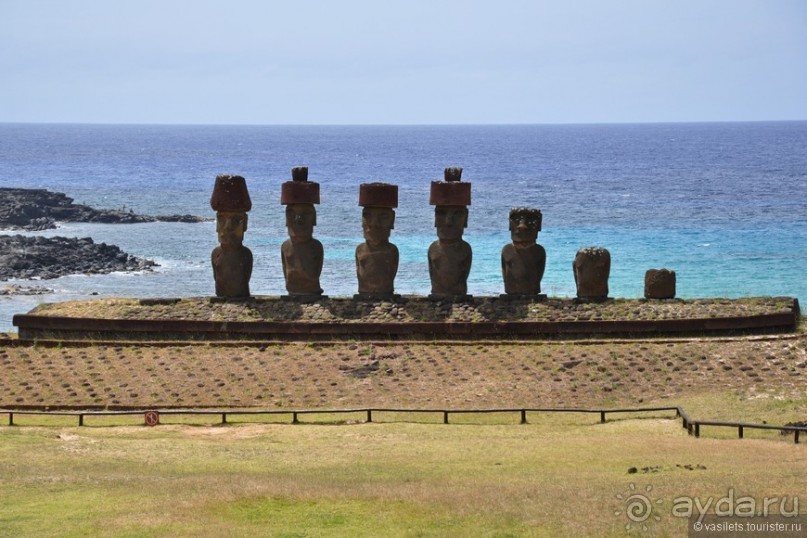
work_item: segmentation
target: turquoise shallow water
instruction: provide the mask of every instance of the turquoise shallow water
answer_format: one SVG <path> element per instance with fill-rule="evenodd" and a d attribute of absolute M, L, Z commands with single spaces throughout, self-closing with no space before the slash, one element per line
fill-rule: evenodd
<path fill-rule="evenodd" d="M 807 122 L 776 123 L 552 126 L 364 127 L 253 127 L 0 125 L 0 186 L 38 187 L 64 192 L 81 202 L 98 207 L 127 207 L 144 214 L 189 213 L 212 216 L 208 201 L 216 173 L 238 173 L 246 177 L 254 203 L 245 244 L 253 250 L 256 264 L 251 285 L 254 294 L 284 294 L 279 248 L 286 235 L 279 191 L 294 165 L 306 164 L 322 192 L 316 235 L 325 246 L 326 259 L 321 282 L 327 295 L 352 295 L 356 290 L 354 251 L 361 238 L 358 184 L 383 180 L 400 186 L 400 201 L 392 239 L 402 254 L 396 289 L 404 294 L 430 292 L 425 250 L 435 238 L 428 194 L 430 181 L 441 178 L 444 166 L 461 165 L 474 193 L 466 239 L 475 251 L 468 292 L 478 295 L 502 293 L 499 252 L 508 239 L 507 216 L 511 206 L 540 207 L 544 214 L 544 229 L 538 238 L 549 254 L 542 289 L 551 295 L 573 296 L 575 292 L 571 263 L 578 248 L 598 245 L 609 249 L 612 255 L 611 296 L 641 297 L 645 269 L 666 267 L 677 271 L 679 297 L 782 295 L 807 297 Z M 39 302 L 86 297 L 95 292 L 102 296 L 200 296 L 214 293 L 208 255 L 217 242 L 213 223 L 191 224 L 157 223 L 131 226 L 71 224 L 43 235 L 88 236 L 160 262 L 161 268 L 153 274 L 67 277 L 44 283 L 56 293 L 40 297 L 0 297 L 0 330 L 9 330 L 13 313 L 26 311 Z"/>

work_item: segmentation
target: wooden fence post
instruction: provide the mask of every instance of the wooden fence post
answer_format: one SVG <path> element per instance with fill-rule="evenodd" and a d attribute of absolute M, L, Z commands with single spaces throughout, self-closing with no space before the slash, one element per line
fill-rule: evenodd
<path fill-rule="evenodd" d="M 449 423 L 448 416 L 449 411 L 445 411 L 443 412 L 444 416 L 444 424 L 448 424 Z"/>
<path fill-rule="evenodd" d="M 8 425 L 10 426 L 14 426 L 14 414 L 13 412 L 9 412 L 9 416 Z"/>
<path fill-rule="evenodd" d="M 700 434 L 700 424 L 696 422 L 694 425 L 695 437 L 698 438 L 699 438 Z"/>
<path fill-rule="evenodd" d="M 366 414 L 366 422 L 370 423 L 373 422 L 372 415 L 372 409 L 367 409 Z"/>
<path fill-rule="evenodd" d="M 600 414 L 601 423 L 605 423 L 606 421 L 606 415 L 605 411 L 601 411 Z"/>
<path fill-rule="evenodd" d="M 84 424 L 84 416 L 83 414 L 79 414 L 79 421 L 78 425 L 81 426 L 85 425 Z"/>
<path fill-rule="evenodd" d="M 744 435 L 743 426 L 738 426 L 738 437 L 739 439 L 743 439 Z"/>
<path fill-rule="evenodd" d="M 527 424 L 526 409 L 523 409 L 520 411 L 521 415 L 521 424 Z"/>

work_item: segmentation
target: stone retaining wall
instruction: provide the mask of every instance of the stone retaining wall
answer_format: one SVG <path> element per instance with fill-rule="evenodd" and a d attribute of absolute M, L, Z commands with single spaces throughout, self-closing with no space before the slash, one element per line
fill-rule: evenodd
<path fill-rule="evenodd" d="M 166 301 L 144 300 L 118 300 L 105 305 L 88 303 L 87 316 L 65 313 L 78 311 L 59 304 L 41 306 L 28 314 L 15 316 L 13 321 L 22 340 L 223 340 L 232 339 L 265 340 L 396 339 L 538 339 L 562 336 L 614 336 L 793 331 L 799 320 L 800 313 L 797 299 L 772 298 L 767 302 L 747 304 L 748 300 L 678 301 L 665 306 L 662 302 L 634 300 L 611 301 L 614 304 L 582 305 L 576 311 L 572 300 L 555 300 L 555 305 L 525 302 L 521 304 L 499 303 L 497 298 L 478 298 L 461 305 L 436 302 L 418 298 L 382 306 L 345 299 L 331 299 L 311 305 L 300 305 L 274 297 L 237 302 L 228 302 L 192 299 Z M 378 315 L 379 310 L 395 312 L 395 318 Z"/>

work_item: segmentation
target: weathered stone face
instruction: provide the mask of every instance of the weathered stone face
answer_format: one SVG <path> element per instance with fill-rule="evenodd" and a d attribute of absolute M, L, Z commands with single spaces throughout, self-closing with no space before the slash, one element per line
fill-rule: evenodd
<path fill-rule="evenodd" d="M 242 245 L 245 232 L 247 229 L 248 217 L 246 213 L 242 212 L 226 212 L 222 211 L 217 213 L 216 222 L 217 224 L 216 229 L 220 243 L 223 248 L 235 248 Z"/>
<path fill-rule="evenodd" d="M 365 207 L 362 212 L 362 225 L 364 237 L 368 245 L 374 246 L 378 246 L 384 243 L 388 243 L 391 232 L 394 227 L 395 213 L 393 209 L 384 207 Z"/>
<path fill-rule="evenodd" d="M 312 240 L 313 234 L 313 230 L 316 223 L 316 210 L 313 204 L 289 204 L 286 208 L 286 225 L 290 239 L 295 242 Z"/>
<path fill-rule="evenodd" d="M 518 248 L 520 247 L 525 248 L 535 243 L 542 224 L 542 216 L 540 210 L 526 209 L 515 209 L 510 212 L 509 227 L 513 244 Z"/>
<path fill-rule="evenodd" d="M 462 238 L 468 219 L 468 211 L 467 207 L 461 206 L 443 206 L 439 205 L 435 207 L 435 224 L 438 238 L 442 241 L 456 241 Z"/>
<path fill-rule="evenodd" d="M 597 247 L 589 247 L 578 250 L 573 264 L 573 268 L 577 290 L 577 297 L 581 299 L 598 300 L 606 299 L 608 295 L 608 282 L 611 260 L 608 250 Z"/>
<path fill-rule="evenodd" d="M 644 297 L 648 299 L 671 299 L 675 297 L 676 291 L 676 276 L 675 272 L 667 269 L 649 269 L 645 275 Z"/>

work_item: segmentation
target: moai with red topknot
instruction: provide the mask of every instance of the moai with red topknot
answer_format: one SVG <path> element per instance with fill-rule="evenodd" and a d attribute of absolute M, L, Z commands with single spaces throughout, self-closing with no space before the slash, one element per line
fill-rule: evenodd
<path fill-rule="evenodd" d="M 252 251 L 243 245 L 243 241 L 248 222 L 247 213 L 252 206 L 245 180 L 242 176 L 232 175 L 219 175 L 216 179 L 210 203 L 216 214 L 216 227 L 220 245 L 212 251 L 211 256 L 216 296 L 226 298 L 246 298 L 250 296 L 249 283 L 252 274 L 253 262 Z"/>
<path fill-rule="evenodd" d="M 430 193 L 430 204 L 435 206 L 435 224 L 438 240 L 432 243 L 428 250 L 429 271 L 432 288 L 430 298 L 460 300 L 467 298 L 467 280 L 470 272 L 472 260 L 472 248 L 462 237 L 468 221 L 468 207 L 471 203 L 471 183 L 461 181 L 462 168 L 452 167 L 444 170 L 444 181 L 432 181 Z"/>
<path fill-rule="evenodd" d="M 394 280 L 397 273 L 399 261 L 399 250 L 389 240 L 395 219 L 395 209 L 398 204 L 398 186 L 384 183 L 367 183 L 360 185 L 359 198 L 359 205 L 363 207 L 362 214 L 362 225 L 365 242 L 357 246 L 355 255 L 358 285 L 358 292 L 355 299 L 394 299 Z"/>
<path fill-rule="evenodd" d="M 318 183 L 308 181 L 308 167 L 294 167 L 292 171 L 292 180 L 283 183 L 281 189 L 281 204 L 286 205 L 286 225 L 289 237 L 281 246 L 282 267 L 289 297 L 301 299 L 323 297 L 319 279 L 322 271 L 324 255 L 323 246 L 319 241 L 313 238 L 313 230 L 316 223 L 316 211 L 314 204 L 320 204 L 320 191 Z"/>

